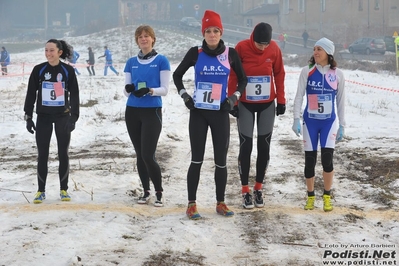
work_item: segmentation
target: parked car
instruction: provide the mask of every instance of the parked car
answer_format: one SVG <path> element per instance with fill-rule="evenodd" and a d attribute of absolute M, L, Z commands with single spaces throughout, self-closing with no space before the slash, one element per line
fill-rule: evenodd
<path fill-rule="evenodd" d="M 391 36 L 379 36 L 381 37 L 377 37 L 383 39 L 385 43 L 386 47 L 386 51 L 395 52 L 395 41 L 394 43 L 395 38 Z"/>
<path fill-rule="evenodd" d="M 198 21 L 193 17 L 183 17 L 180 21 L 180 26 L 186 27 L 201 28 L 201 23 Z"/>
<path fill-rule="evenodd" d="M 362 53 L 366 54 L 375 53 L 385 54 L 386 48 L 384 40 L 380 38 L 375 38 L 365 37 L 357 40 L 351 44 L 349 45 L 348 49 L 350 53 L 354 53 L 354 52 L 358 53 Z"/>

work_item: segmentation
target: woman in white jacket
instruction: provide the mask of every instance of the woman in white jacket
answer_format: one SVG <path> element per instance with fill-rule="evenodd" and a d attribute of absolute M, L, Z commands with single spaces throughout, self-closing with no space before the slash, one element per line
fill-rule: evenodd
<path fill-rule="evenodd" d="M 315 43 L 313 54 L 309 62 L 310 64 L 302 69 L 298 83 L 298 87 L 294 103 L 294 121 L 292 129 L 298 136 L 303 135 L 305 155 L 305 167 L 304 172 L 306 180 L 307 192 L 308 197 L 304 210 L 313 210 L 315 199 L 314 185 L 318 143 L 320 143 L 321 149 L 321 159 L 323 170 L 324 189 L 323 196 L 323 207 L 324 211 L 332 211 L 333 207 L 331 203 L 331 198 L 330 193 L 333 180 L 333 155 L 335 146 L 335 142 L 343 139 L 345 122 L 344 112 L 345 110 L 345 82 L 343 72 L 337 68 L 337 64 L 333 56 L 335 48 L 333 42 L 326 38 L 322 38 Z M 303 112 L 303 122 L 301 128 L 300 118 L 303 99 L 306 94 L 307 103 Z"/>

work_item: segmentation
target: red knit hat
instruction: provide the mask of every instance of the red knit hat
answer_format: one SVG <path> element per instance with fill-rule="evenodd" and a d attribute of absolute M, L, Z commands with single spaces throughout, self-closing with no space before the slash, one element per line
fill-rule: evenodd
<path fill-rule="evenodd" d="M 223 33 L 223 28 L 221 19 L 219 14 L 211 10 L 206 10 L 202 19 L 202 34 L 204 35 L 206 29 L 210 27 L 215 27 L 219 28 Z"/>

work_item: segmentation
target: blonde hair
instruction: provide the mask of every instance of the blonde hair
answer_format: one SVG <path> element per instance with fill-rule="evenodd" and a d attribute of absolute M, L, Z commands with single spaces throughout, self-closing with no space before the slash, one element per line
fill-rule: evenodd
<path fill-rule="evenodd" d="M 143 33 L 141 32 L 145 32 L 153 38 L 154 40 L 152 44 L 152 46 L 154 46 L 156 41 L 155 33 L 152 27 L 148 25 L 142 25 L 138 27 L 135 32 L 135 41 L 138 46 L 138 37 Z"/>

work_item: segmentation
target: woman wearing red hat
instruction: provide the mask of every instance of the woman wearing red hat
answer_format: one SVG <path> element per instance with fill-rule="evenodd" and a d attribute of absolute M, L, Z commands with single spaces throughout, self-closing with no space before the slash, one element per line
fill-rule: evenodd
<path fill-rule="evenodd" d="M 232 115 L 237 117 L 240 145 L 240 150 L 238 160 L 238 165 L 242 187 L 243 207 L 247 209 L 251 209 L 255 206 L 260 208 L 264 206 L 262 186 L 270 158 L 270 145 L 275 119 L 275 115 L 283 115 L 285 112 L 285 89 L 284 85 L 285 73 L 281 51 L 276 42 L 271 40 L 272 34 L 272 27 L 268 24 L 263 22 L 256 25 L 249 39 L 241 41 L 235 47 L 243 63 L 243 67 L 248 78 L 248 84 L 238 104 L 233 108 Z M 255 120 L 257 124 L 257 149 L 256 178 L 253 190 L 253 198 L 250 190 L 249 181 L 250 162 L 253 143 L 253 135 Z M 229 82 L 229 95 L 232 94 L 234 89 L 238 83 L 236 74 L 231 70 Z"/>
<path fill-rule="evenodd" d="M 216 213 L 226 216 L 231 216 L 235 214 L 224 204 L 227 179 L 226 157 L 229 144 L 230 130 L 229 113 L 243 92 L 247 83 L 247 79 L 236 51 L 225 46 L 221 38 L 223 30 L 221 19 L 218 13 L 206 9 L 202 22 L 202 31 L 204 38 L 201 46 L 195 46 L 189 49 L 183 60 L 176 69 L 173 75 L 174 82 L 186 106 L 190 111 L 189 132 L 192 156 L 190 166 L 187 174 L 188 190 L 188 207 L 186 213 L 190 219 L 200 219 L 201 217 L 197 210 L 196 203 L 196 195 L 200 177 L 200 172 L 203 161 L 208 128 L 211 129 L 213 144 L 215 168 L 214 177 L 216 185 Z M 185 73 L 193 65 L 195 69 L 195 77 L 194 90 L 192 96 L 187 92 L 182 80 Z M 227 92 L 228 78 L 232 68 L 237 76 L 237 85 L 233 94 L 228 97 Z"/>

